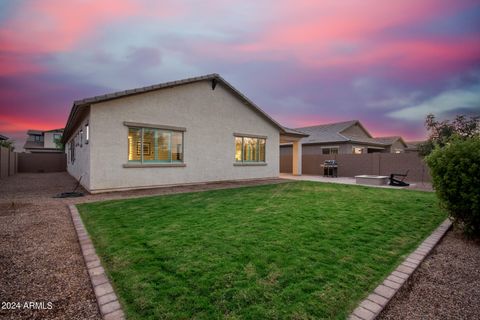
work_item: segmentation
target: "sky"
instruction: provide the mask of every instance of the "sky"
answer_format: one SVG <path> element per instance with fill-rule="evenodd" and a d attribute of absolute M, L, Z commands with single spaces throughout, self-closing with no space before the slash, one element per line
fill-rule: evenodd
<path fill-rule="evenodd" d="M 0 0 L 0 133 L 16 140 L 18 149 L 22 146 L 28 129 L 51 129 L 64 127 L 74 100 L 101 94 L 217 72 L 280 123 L 292 128 L 341 121 L 359 119 L 373 136 L 402 135 L 407 141 L 426 138 L 424 119 L 431 112 L 440 119 L 449 119 L 458 114 L 480 115 L 480 1 L 464 0 L 294 0 L 221 0 L 161 0 L 20 0 L 12 1 Z"/>

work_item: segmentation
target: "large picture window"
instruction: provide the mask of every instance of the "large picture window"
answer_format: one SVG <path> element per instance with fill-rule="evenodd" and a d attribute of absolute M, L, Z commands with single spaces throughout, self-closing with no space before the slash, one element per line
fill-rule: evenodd
<path fill-rule="evenodd" d="M 183 132 L 153 128 L 129 127 L 128 130 L 128 161 L 135 163 L 183 163 Z"/>
<path fill-rule="evenodd" d="M 265 157 L 266 153 L 265 149 L 266 143 L 266 139 L 264 138 L 249 137 L 241 136 L 235 136 L 235 162 L 265 162 Z"/>

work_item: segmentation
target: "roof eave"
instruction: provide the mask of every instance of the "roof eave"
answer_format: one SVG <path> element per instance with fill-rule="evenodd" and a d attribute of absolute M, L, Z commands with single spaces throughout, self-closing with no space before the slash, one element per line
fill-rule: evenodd
<path fill-rule="evenodd" d="M 252 101 L 235 88 L 218 74 L 216 73 L 175 81 L 158 84 L 141 88 L 127 90 L 74 101 L 70 114 L 65 127 L 61 142 L 65 144 L 71 136 L 71 131 L 75 121 L 74 117 L 77 115 L 79 110 L 90 105 L 111 100 L 123 98 L 148 92 L 154 91 L 197 82 L 211 80 L 215 79 L 223 84 L 242 100 L 254 111 L 258 113 L 278 129 L 282 133 L 288 134 L 284 127 L 277 122 Z M 300 137 L 304 137 L 309 136 L 299 132 L 297 133 L 292 133 Z"/>

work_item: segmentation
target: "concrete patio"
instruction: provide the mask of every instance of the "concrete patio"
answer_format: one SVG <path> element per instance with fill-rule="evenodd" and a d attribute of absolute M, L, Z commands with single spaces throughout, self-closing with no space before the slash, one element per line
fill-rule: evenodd
<path fill-rule="evenodd" d="M 280 178 L 282 179 L 319 182 L 330 183 L 344 184 L 353 185 L 357 185 L 354 177 L 328 177 L 313 175 L 295 175 L 287 173 L 280 173 Z M 412 190 L 433 191 L 432 183 L 412 182 L 409 187 L 396 187 L 387 185 L 383 186 L 369 185 L 361 185 L 363 186 L 383 188 L 402 189 Z"/>

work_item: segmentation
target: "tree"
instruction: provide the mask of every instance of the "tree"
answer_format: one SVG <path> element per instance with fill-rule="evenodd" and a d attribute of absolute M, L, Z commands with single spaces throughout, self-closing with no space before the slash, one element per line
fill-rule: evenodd
<path fill-rule="evenodd" d="M 61 141 L 61 138 L 56 138 L 55 140 L 54 138 L 54 142 L 55 144 L 57 149 L 64 150 L 64 145 Z"/>
<path fill-rule="evenodd" d="M 423 156 L 427 156 L 434 150 L 435 146 L 443 147 L 449 143 L 453 138 L 463 140 L 480 135 L 480 116 L 473 116 L 469 118 L 463 115 L 459 115 L 452 121 L 448 120 L 438 121 L 433 114 L 429 114 L 426 119 L 425 124 L 426 127 L 429 132 L 429 137 L 427 141 L 419 146 L 419 153 Z"/>
<path fill-rule="evenodd" d="M 5 147 L 13 151 L 14 149 L 14 141 L 10 140 L 0 140 L 0 145 L 1 147 Z"/>

